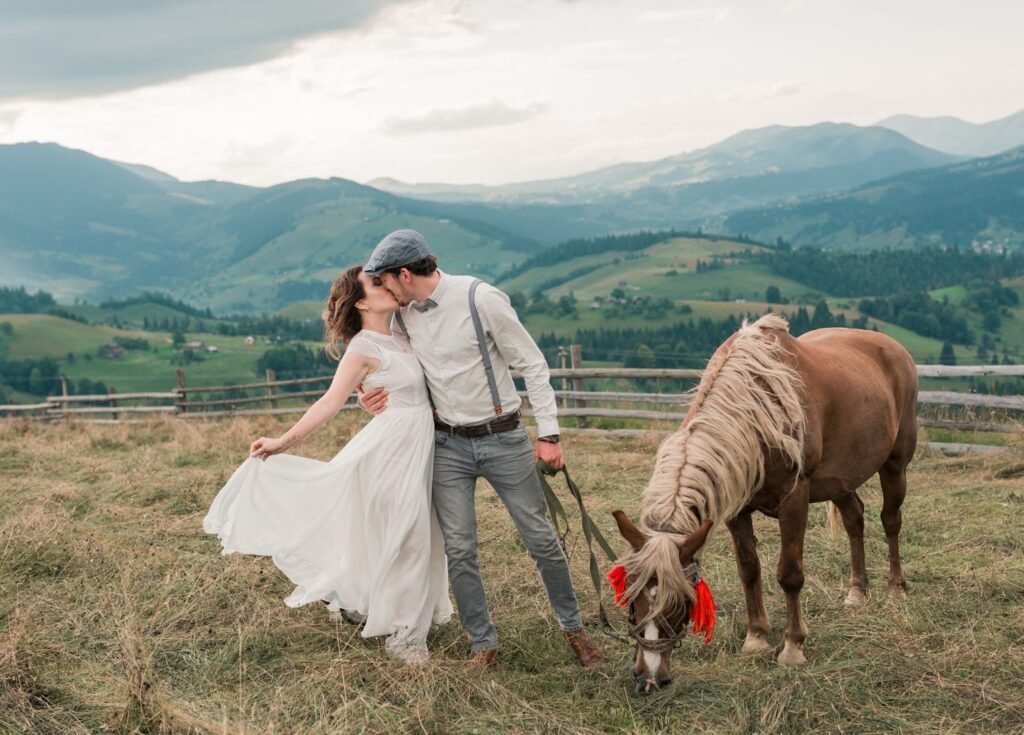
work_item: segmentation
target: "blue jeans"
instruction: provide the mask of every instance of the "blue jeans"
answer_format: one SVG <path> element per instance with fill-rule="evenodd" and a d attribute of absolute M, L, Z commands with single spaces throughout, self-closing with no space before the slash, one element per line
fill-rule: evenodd
<path fill-rule="evenodd" d="M 483 477 L 492 485 L 511 516 L 527 549 L 536 563 L 552 606 L 563 630 L 577 630 L 582 627 L 579 605 L 574 591 L 566 558 L 545 515 L 546 506 L 534 463 L 532 446 L 524 427 L 470 439 L 436 430 L 433 484 L 433 502 L 443 535 L 450 581 L 461 622 L 470 639 L 472 651 L 495 649 L 498 645 L 497 633 L 490 618 L 477 559 L 478 548 L 475 509 L 475 489 L 477 478 Z"/>

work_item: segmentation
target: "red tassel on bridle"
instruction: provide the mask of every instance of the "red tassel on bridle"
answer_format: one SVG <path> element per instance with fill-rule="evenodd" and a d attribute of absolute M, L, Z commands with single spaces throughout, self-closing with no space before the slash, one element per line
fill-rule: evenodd
<path fill-rule="evenodd" d="M 692 632 L 696 635 L 704 633 L 705 644 L 710 644 L 712 639 L 716 621 L 716 604 L 709 587 L 703 579 L 698 578 L 694 588 L 696 598 L 691 611 Z M 621 565 L 616 565 L 608 572 L 606 576 L 613 590 L 615 603 L 621 607 L 625 607 L 629 604 L 625 597 L 625 593 L 628 583 L 626 569 Z"/>
<path fill-rule="evenodd" d="M 627 585 L 627 574 L 625 568 L 621 565 L 616 565 L 606 575 L 614 592 L 614 602 L 621 607 L 625 607 L 628 603 L 624 597 Z"/>
<path fill-rule="evenodd" d="M 699 579 L 694 587 L 696 598 L 691 612 L 692 632 L 696 635 L 702 632 L 705 634 L 705 645 L 710 644 L 714 631 L 716 619 L 716 605 L 712 594 L 708 586 L 703 579 Z"/>

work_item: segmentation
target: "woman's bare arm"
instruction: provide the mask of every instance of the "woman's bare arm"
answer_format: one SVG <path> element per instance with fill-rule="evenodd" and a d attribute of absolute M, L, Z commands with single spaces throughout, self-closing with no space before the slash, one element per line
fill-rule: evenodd
<path fill-rule="evenodd" d="M 355 388 L 372 372 L 379 368 L 380 364 L 379 360 L 362 355 L 350 349 L 344 353 L 329 388 L 322 397 L 318 399 L 292 427 L 277 439 L 260 438 L 252 443 L 249 453 L 262 459 L 285 450 L 303 439 L 337 414 Z"/>

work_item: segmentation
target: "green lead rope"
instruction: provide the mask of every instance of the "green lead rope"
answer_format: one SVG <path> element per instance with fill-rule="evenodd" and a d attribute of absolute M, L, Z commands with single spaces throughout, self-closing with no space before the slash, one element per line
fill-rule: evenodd
<path fill-rule="evenodd" d="M 615 562 L 618 558 L 609 544 L 592 520 L 585 508 L 581 492 L 569 474 L 565 466 L 560 470 L 555 469 L 542 460 L 537 462 L 537 470 L 541 485 L 547 504 L 552 524 L 565 551 L 565 540 L 569 530 L 568 518 L 564 507 L 548 483 L 546 476 L 552 477 L 560 473 L 564 476 L 566 483 L 580 510 L 581 525 L 589 554 L 589 570 L 599 606 L 600 621 L 605 633 L 617 638 L 621 637 L 612 628 L 602 601 L 602 578 L 593 546 L 595 540 L 610 562 Z"/>

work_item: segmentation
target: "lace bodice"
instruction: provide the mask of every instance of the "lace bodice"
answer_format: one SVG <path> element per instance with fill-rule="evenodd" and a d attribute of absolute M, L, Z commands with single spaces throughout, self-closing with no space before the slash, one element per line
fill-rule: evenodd
<path fill-rule="evenodd" d="M 399 334 L 388 335 L 364 329 L 354 336 L 346 348 L 380 361 L 380 368 L 369 375 L 363 382 L 363 387 L 367 389 L 381 387 L 388 391 L 388 408 L 429 408 L 426 385 L 422 369 L 407 339 Z"/>

